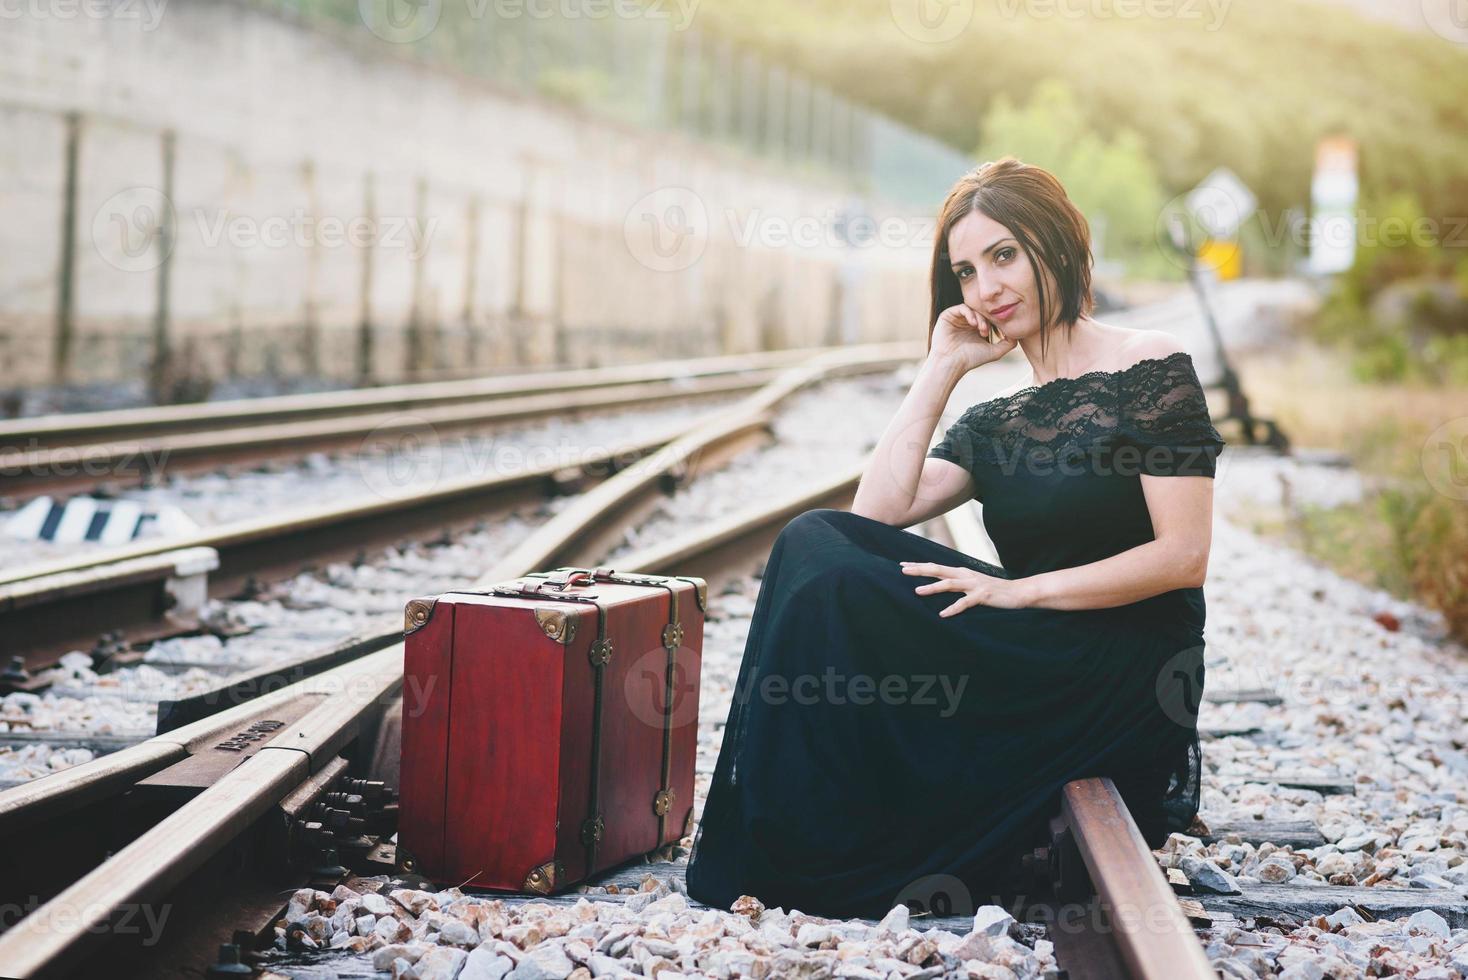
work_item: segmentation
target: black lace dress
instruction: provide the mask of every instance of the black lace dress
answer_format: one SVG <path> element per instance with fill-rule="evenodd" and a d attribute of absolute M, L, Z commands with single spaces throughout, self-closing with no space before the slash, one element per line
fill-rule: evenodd
<path fill-rule="evenodd" d="M 1195 719 L 1203 682 L 1203 589 L 1181 588 L 1124 606 L 1083 610 L 970 608 L 950 618 L 937 615 L 961 594 L 913 592 L 926 579 L 902 574 L 899 561 L 939 562 L 1013 578 L 1098 561 L 1154 538 L 1139 476 L 1212 476 L 1223 441 L 1213 426 L 1191 358 L 1178 352 L 1113 371 L 1063 378 L 970 407 L 928 454 L 969 468 L 1002 569 L 904 530 L 845 511 L 813 509 L 790 520 L 775 543 L 766 566 L 718 759 L 687 870 L 689 896 L 725 910 L 744 893 L 773 906 L 838 917 L 879 917 L 896 903 L 958 914 L 1011 895 L 1009 872 L 1017 853 L 1041 841 L 1065 781 L 1086 776 L 1111 776 L 1152 847 L 1189 824 L 1198 807 L 1200 756 Z"/>

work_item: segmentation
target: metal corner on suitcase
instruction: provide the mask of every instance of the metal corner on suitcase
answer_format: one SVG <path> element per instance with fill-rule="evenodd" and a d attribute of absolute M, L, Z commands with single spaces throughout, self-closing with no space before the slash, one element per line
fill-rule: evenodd
<path fill-rule="evenodd" d="M 574 640 L 577 631 L 578 617 L 564 609 L 541 607 L 536 607 L 533 612 L 538 625 L 548 638 L 565 646 L 570 646 Z"/>
<path fill-rule="evenodd" d="M 431 620 L 439 595 L 427 597 L 415 598 L 408 601 L 405 608 L 405 615 L 404 636 L 408 635 L 425 626 Z"/>
<path fill-rule="evenodd" d="M 551 861 L 532 869 L 526 877 L 523 884 L 523 890 L 535 894 L 548 895 L 557 887 L 557 881 L 564 876 L 564 867 L 559 861 Z"/>

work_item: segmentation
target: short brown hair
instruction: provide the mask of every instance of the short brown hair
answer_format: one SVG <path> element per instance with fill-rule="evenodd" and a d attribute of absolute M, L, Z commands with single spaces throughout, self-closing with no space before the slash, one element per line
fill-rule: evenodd
<path fill-rule="evenodd" d="M 1041 167 L 1024 164 L 1012 155 L 984 163 L 960 177 L 947 195 L 938 218 L 930 279 L 931 306 L 927 347 L 931 351 L 933 328 L 941 312 L 963 301 L 961 285 L 951 266 L 947 239 L 955 223 L 976 210 L 1006 227 L 1024 248 L 1040 292 L 1041 349 L 1043 353 L 1052 321 L 1072 326 L 1077 318 L 1094 310 L 1091 280 L 1092 259 L 1088 221 L 1069 199 L 1057 177 Z M 1045 282 L 1036 258 L 1053 274 L 1060 296 L 1057 316 L 1049 318 Z"/>

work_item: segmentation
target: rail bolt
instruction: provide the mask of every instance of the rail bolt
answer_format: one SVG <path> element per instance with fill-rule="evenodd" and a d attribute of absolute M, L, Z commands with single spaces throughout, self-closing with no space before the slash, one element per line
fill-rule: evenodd
<path fill-rule="evenodd" d="M 217 962 L 209 967 L 207 972 L 209 976 L 239 975 L 248 976 L 253 974 L 253 969 L 241 962 L 240 947 L 234 943 L 220 944 Z"/>
<path fill-rule="evenodd" d="M 15 685 L 23 684 L 30 680 L 30 675 L 25 666 L 24 658 L 20 655 L 13 655 L 10 660 L 9 665 L 0 676 L 0 683 Z"/>

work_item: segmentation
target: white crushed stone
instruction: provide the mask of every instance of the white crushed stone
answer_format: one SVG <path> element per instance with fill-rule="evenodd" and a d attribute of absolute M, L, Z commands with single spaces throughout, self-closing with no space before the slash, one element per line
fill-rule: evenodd
<path fill-rule="evenodd" d="M 384 896 L 339 885 L 332 893 L 305 888 L 294 893 L 275 929 L 277 949 L 337 951 L 331 961 L 312 956 L 315 977 L 328 961 L 344 974 L 361 975 L 368 969 L 418 980 L 507 980 L 651 977 L 830 977 L 922 980 L 941 976 L 1037 979 L 1056 969 L 1052 943 L 1020 929 L 1002 908 L 980 908 L 966 934 L 913 928 L 902 905 L 880 923 L 835 920 L 763 905 L 747 895 L 726 911 L 690 905 L 677 875 L 644 874 L 636 890 L 563 904 L 466 895 L 457 888 L 432 893 L 397 887 Z M 266 963 L 277 975 L 296 976 L 295 961 Z M 388 878 L 354 879 L 358 887 L 384 887 Z"/>
<path fill-rule="evenodd" d="M 336 561 L 273 585 L 255 599 L 208 602 L 203 618 L 236 635 L 178 636 L 150 645 L 141 664 L 98 674 L 89 655 L 79 651 L 63 656 L 56 684 L 41 695 L 18 693 L 0 697 L 0 730 L 148 736 L 156 729 L 157 701 L 185 697 L 216 687 L 222 676 L 289 658 L 347 637 L 375 618 L 401 610 L 407 599 L 465 586 L 544 521 L 579 499 L 568 494 L 451 538 L 383 549 L 360 565 Z M 830 415 L 869 419 L 893 413 L 903 394 L 893 373 L 831 380 L 799 392 L 779 408 L 774 425 L 778 440 L 791 440 L 794 448 L 767 447 L 760 455 L 777 454 L 782 476 L 796 486 L 820 479 L 838 459 L 856 463 L 868 449 L 869 429 L 856 424 L 834 430 Z M 538 447 L 600 447 L 610 449 L 625 443 L 630 426 L 665 426 L 694 412 L 713 411 L 719 403 L 703 401 L 634 412 L 620 411 L 567 422 L 559 420 L 493 436 L 521 446 L 523 459 Z M 275 509 L 328 498 L 324 486 L 313 477 L 309 493 L 288 471 L 270 475 L 281 485 L 270 502 L 254 498 L 251 506 Z M 716 479 L 734 505 L 747 505 L 752 488 L 760 486 L 760 472 L 744 464 L 730 466 L 744 482 L 732 482 L 724 470 L 701 475 L 686 490 Z M 463 466 L 491 464 L 496 454 L 466 436 Z M 178 482 L 197 487 L 188 476 Z"/>

